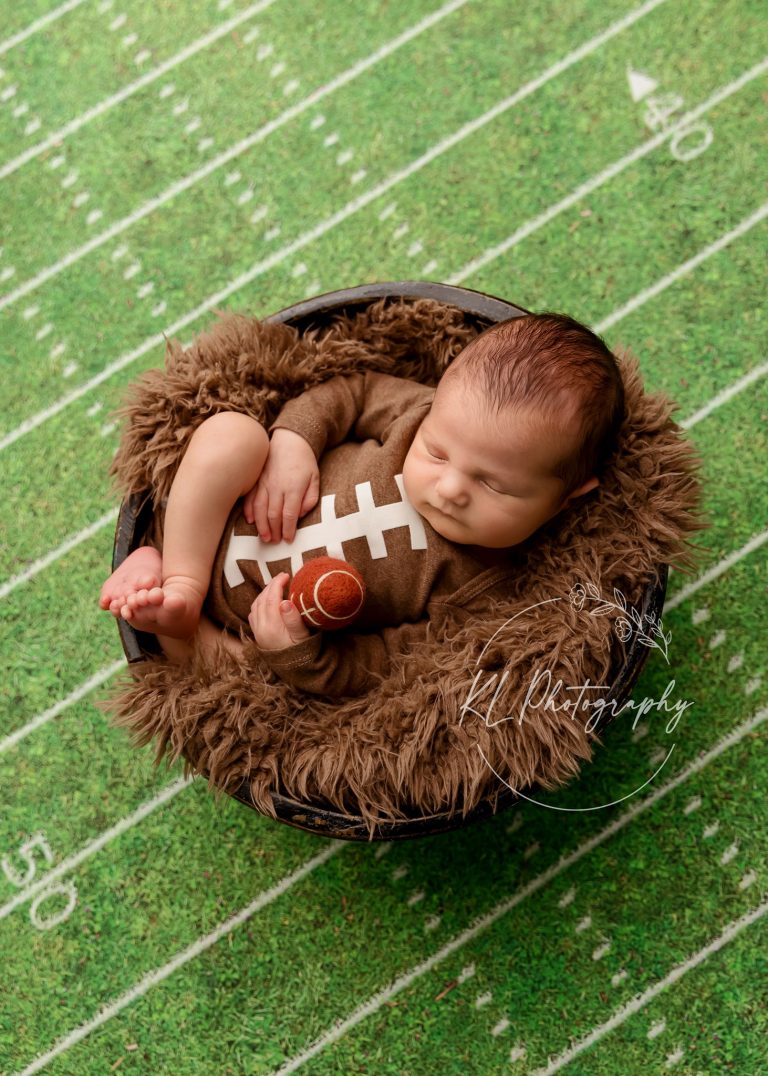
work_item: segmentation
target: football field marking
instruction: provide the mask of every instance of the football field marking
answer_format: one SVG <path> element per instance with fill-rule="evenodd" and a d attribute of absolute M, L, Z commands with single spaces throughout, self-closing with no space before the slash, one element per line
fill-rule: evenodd
<path fill-rule="evenodd" d="M 118 509 L 111 509 L 97 520 L 69 537 L 57 547 L 35 561 L 27 568 L 0 585 L 0 601 L 20 585 L 29 582 L 33 577 L 59 559 L 74 548 L 94 535 L 108 525 L 117 523 Z"/>
<path fill-rule="evenodd" d="M 560 214 L 625 170 L 629 166 L 647 155 L 681 131 L 692 125 L 694 121 L 768 70 L 768 56 L 744 73 L 737 79 L 718 90 L 702 104 L 688 111 L 677 121 L 573 190 L 569 195 L 551 206 L 543 213 L 527 222 L 508 237 L 468 263 L 461 271 L 447 281 L 451 284 L 460 284 L 470 275 L 496 259 Z"/>
<path fill-rule="evenodd" d="M 230 32 L 243 22 L 259 14 L 276 0 L 261 0 L 195 41 L 159 65 L 72 120 L 0 167 L 0 179 L 5 178 L 54 145 L 59 146 L 66 138 L 123 101 Z"/>
<path fill-rule="evenodd" d="M 37 881 L 24 887 L 15 896 L 0 907 L 0 920 L 6 917 L 16 908 L 32 899 L 67 873 L 72 871 L 110 842 L 135 825 L 186 788 L 197 778 L 195 777 L 186 778 L 182 777 L 164 787 L 152 798 L 146 801 L 131 813 L 122 817 L 112 826 L 82 846 L 79 851 L 66 858 Z"/>
<path fill-rule="evenodd" d="M 704 261 L 761 222 L 768 214 L 768 201 L 744 219 L 733 229 L 720 237 L 693 257 L 680 265 L 675 270 L 663 277 L 650 287 L 638 293 L 595 326 L 594 330 L 601 334 L 644 304 L 648 299 L 657 295 L 679 279 L 686 275 Z"/>
<path fill-rule="evenodd" d="M 85 0 L 68 0 L 57 8 L 36 20 L 25 29 L 0 42 L 0 55 L 4 54 L 28 38 L 65 14 L 82 4 Z"/>
<path fill-rule="evenodd" d="M 768 719 L 768 708 L 764 708 L 730 733 L 709 750 L 686 767 L 676 776 L 630 808 L 623 814 L 544 871 L 510 898 L 502 902 L 464 931 L 459 934 L 430 957 L 399 977 L 391 984 L 374 995 L 345 1019 L 337 1021 L 332 1028 L 270 1076 L 287 1076 L 377 1010 L 416 980 L 491 925 L 533 893 L 539 890 L 560 874 L 687 780 L 761 724 Z"/>
<path fill-rule="evenodd" d="M 681 426 L 686 429 L 691 428 L 717 408 L 754 382 L 768 373 L 768 362 L 763 362 L 749 371 L 735 382 L 721 391 L 700 409 L 687 419 L 680 422 Z"/>
<path fill-rule="evenodd" d="M 125 231 L 205 178 L 265 139 L 275 131 L 366 71 L 448 15 L 466 4 L 469 0 L 450 0 L 445 5 L 362 60 L 358 62 L 298 103 L 285 110 L 277 117 L 191 173 L 174 183 L 159 195 L 153 197 L 131 213 L 22 284 L 15 290 L 0 298 L 0 310 L 38 287 Z M 655 6 L 667 0 L 649 0 L 650 5 Z"/>
<path fill-rule="evenodd" d="M 500 903 L 435 953 L 374 995 L 345 1019 L 339 1021 L 309 1047 L 269 1076 L 281 1076 L 294 1071 L 396 995 L 526 899 L 625 826 L 719 756 L 768 719 L 768 708 L 764 708 L 743 723 L 644 800 L 637 802 L 623 814 L 544 871 L 510 898 Z M 212 932 L 194 942 L 161 967 L 147 974 L 133 987 L 105 1006 L 90 1020 L 76 1028 L 58 1041 L 49 1051 L 39 1056 L 16 1076 L 31 1076 L 177 970 L 248 919 L 255 913 L 341 849 L 345 842 L 335 840 L 332 845 L 258 897 L 250 904 L 227 920 Z"/>
<path fill-rule="evenodd" d="M 247 920 L 337 853 L 345 842 L 333 841 L 323 851 L 306 862 L 271 888 L 262 892 L 255 900 L 218 926 L 215 930 L 200 938 L 177 954 L 171 961 L 145 975 L 136 985 L 99 1011 L 91 1020 L 72 1031 L 46 1053 L 37 1057 L 32 1063 L 19 1072 L 16 1076 L 30 1076 L 38 1072 L 54 1059 L 108 1021 L 123 1009 L 173 973 L 206 950 Z"/>
<path fill-rule="evenodd" d="M 445 148 L 436 147 L 421 158 L 353 201 L 290 244 L 253 266 L 159 333 L 152 335 L 136 348 L 120 357 L 95 376 L 42 411 L 26 420 L 0 440 L 0 451 L 5 448 L 58 413 L 71 403 L 164 340 L 165 336 L 175 334 L 233 293 L 335 227 L 396 184 L 415 172 Z M 675 132 L 670 127 L 666 132 L 652 138 L 618 161 L 520 229 L 502 245 L 483 256 L 489 261 L 529 234 L 543 226 L 565 209 L 573 205 L 579 196 L 590 192 L 654 149 Z M 763 73 L 768 67 L 767 58 L 731 83 L 715 92 L 709 99 L 686 115 L 680 123 L 690 122 L 692 117 L 701 115 Z M 450 284 L 464 278 L 478 263 L 470 263 Z"/>
<path fill-rule="evenodd" d="M 623 1023 L 630 1016 L 638 1012 L 668 987 L 680 979 L 688 972 L 702 963 L 711 955 L 725 946 L 747 927 L 756 922 L 768 912 L 768 901 L 765 901 L 729 924 L 721 934 L 685 961 L 677 965 L 664 977 L 616 1011 L 609 1019 L 591 1032 L 576 1044 L 559 1055 L 544 1068 L 533 1070 L 530 1076 L 552 1076 L 576 1057 Z M 647 1035 L 650 1039 L 653 1030 Z"/>
<path fill-rule="evenodd" d="M 678 606 L 689 597 L 703 587 L 726 572 L 734 565 L 765 543 L 768 539 L 768 528 L 761 533 L 755 535 L 739 549 L 729 554 L 695 580 L 684 586 L 663 606 L 663 613 L 665 614 Z"/>
<path fill-rule="evenodd" d="M 68 695 L 38 715 L 23 726 L 0 740 L 0 754 L 17 745 L 19 741 L 29 735 L 40 727 L 56 717 L 65 709 L 85 696 L 128 665 L 125 658 L 121 659 L 101 669 L 81 684 Z"/>

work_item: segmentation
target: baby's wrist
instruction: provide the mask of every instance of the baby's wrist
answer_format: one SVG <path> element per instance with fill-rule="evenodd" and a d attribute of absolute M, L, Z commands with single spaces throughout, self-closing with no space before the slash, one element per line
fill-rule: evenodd
<path fill-rule="evenodd" d="M 302 435 L 293 430 L 283 427 L 278 427 L 272 431 L 271 438 L 273 440 L 277 439 L 298 438 L 303 441 L 304 439 Z"/>

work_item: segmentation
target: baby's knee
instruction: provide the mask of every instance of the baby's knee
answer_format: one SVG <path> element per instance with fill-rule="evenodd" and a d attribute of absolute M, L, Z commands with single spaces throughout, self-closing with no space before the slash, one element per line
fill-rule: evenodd
<path fill-rule="evenodd" d="M 258 457 L 265 461 L 269 450 L 269 436 L 263 425 L 255 419 L 242 413 L 230 411 L 221 411 L 205 419 L 195 432 L 190 442 L 190 450 L 193 446 L 206 454 L 207 458 L 235 453 L 240 457 L 247 456 Z"/>

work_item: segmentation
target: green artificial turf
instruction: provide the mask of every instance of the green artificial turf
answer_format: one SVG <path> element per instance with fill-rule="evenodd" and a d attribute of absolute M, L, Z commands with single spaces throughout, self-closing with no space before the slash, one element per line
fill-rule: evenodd
<path fill-rule="evenodd" d="M 186 1074 L 516 1074 L 552 1071 L 598 1075 L 767 1073 L 766 917 L 738 927 L 741 917 L 765 907 L 768 873 L 765 652 L 768 370 L 689 426 L 685 421 L 766 361 L 765 220 L 756 221 L 693 267 L 684 266 L 759 210 L 765 197 L 766 12 L 756 0 L 663 0 L 607 39 L 573 56 L 640 5 L 552 1 L 524 7 L 486 0 L 454 4 L 297 2 L 235 3 L 82 2 L 35 29 L 54 3 L 0 3 L 0 360 L 2 364 L 0 555 L 0 946 L 0 1072 Z M 674 679 L 673 698 L 693 702 L 671 733 L 662 713 L 620 717 L 578 782 L 481 824 L 412 843 L 337 844 L 273 822 L 151 760 L 94 705 L 122 664 L 116 625 L 96 604 L 111 558 L 117 502 L 106 473 L 120 433 L 110 415 L 141 371 L 163 364 L 163 332 L 186 343 L 225 308 L 262 316 L 309 295 L 363 282 L 400 279 L 458 282 L 537 310 L 565 310 L 638 356 L 647 390 L 667 393 L 702 458 L 709 529 L 695 538 L 702 551 L 700 581 L 671 573 L 664 627 L 672 633 L 668 662 L 652 650 L 632 697 L 658 699 Z M 689 134 L 646 123 L 648 100 L 632 101 L 628 68 L 657 80 L 655 94 L 681 98 L 667 125 L 696 110 Z M 195 53 L 139 87 L 132 84 L 198 42 Z M 636 309 L 615 321 L 612 315 L 636 296 Z"/>

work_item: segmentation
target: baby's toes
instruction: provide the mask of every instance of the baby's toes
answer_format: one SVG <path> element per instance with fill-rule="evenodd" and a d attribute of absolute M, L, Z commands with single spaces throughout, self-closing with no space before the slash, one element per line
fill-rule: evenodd
<path fill-rule="evenodd" d="M 147 600 L 149 605 L 159 606 L 163 604 L 164 598 L 164 592 L 161 586 L 157 585 L 152 587 L 148 592 L 148 596 Z"/>
<path fill-rule="evenodd" d="M 109 583 L 105 583 L 100 592 L 99 605 L 102 609 L 108 609 L 115 600 L 121 596 L 116 589 L 114 585 L 109 585 Z"/>
<path fill-rule="evenodd" d="M 112 598 L 109 604 L 109 610 L 114 616 L 120 616 L 120 612 L 125 600 L 123 595 Z"/>

